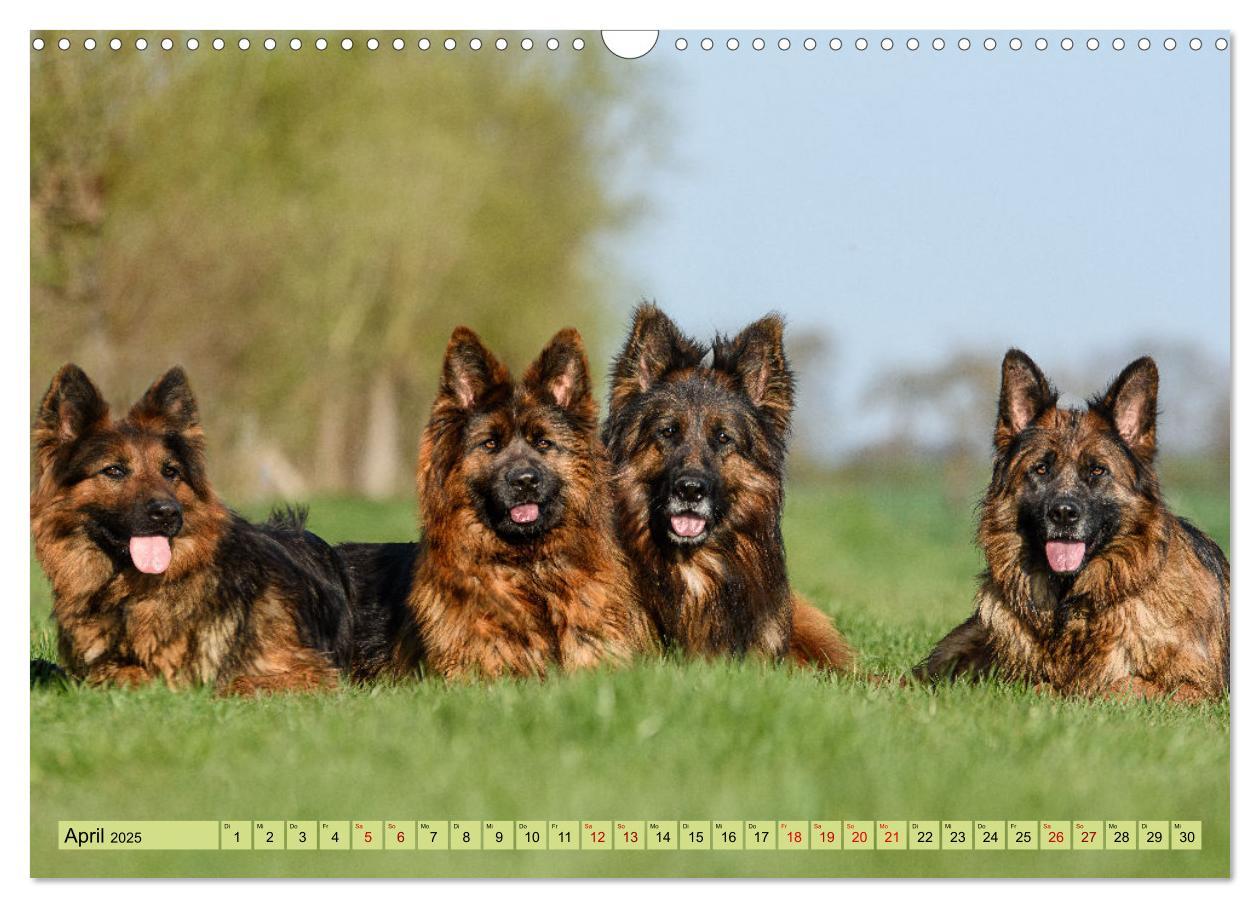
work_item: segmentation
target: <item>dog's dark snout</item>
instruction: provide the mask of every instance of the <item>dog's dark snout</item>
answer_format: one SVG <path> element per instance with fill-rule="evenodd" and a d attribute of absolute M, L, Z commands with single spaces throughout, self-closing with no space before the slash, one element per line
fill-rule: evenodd
<path fill-rule="evenodd" d="M 1077 523 L 1080 519 L 1080 509 L 1077 503 L 1070 499 L 1057 499 L 1051 503 L 1048 513 L 1051 522 L 1061 527 L 1068 527 Z"/>
<path fill-rule="evenodd" d="M 168 498 L 156 498 L 148 501 L 145 507 L 145 514 L 154 527 L 162 530 L 171 535 L 177 533 L 182 527 L 182 508 L 176 500 Z"/>
<path fill-rule="evenodd" d="M 509 471 L 506 478 L 509 485 L 515 491 L 524 493 L 537 492 L 540 480 L 540 474 L 536 469 L 530 466 L 521 466 Z"/>
<path fill-rule="evenodd" d="M 684 501 L 691 503 L 699 502 L 710 493 L 710 483 L 706 478 L 698 474 L 689 473 L 679 476 L 674 483 L 674 494 Z"/>
<path fill-rule="evenodd" d="M 166 521 L 180 514 L 181 509 L 179 503 L 170 499 L 153 499 L 148 502 L 146 509 L 148 516 L 153 519 L 159 521 Z"/>

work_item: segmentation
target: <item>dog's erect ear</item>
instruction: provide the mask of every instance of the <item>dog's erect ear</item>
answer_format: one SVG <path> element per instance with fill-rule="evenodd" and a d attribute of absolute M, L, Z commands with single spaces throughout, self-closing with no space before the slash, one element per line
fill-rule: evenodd
<path fill-rule="evenodd" d="M 682 333 L 671 319 L 653 304 L 642 303 L 635 310 L 632 327 L 621 352 L 613 363 L 611 380 L 610 409 L 615 409 L 632 397 L 649 389 L 671 371 L 675 369 L 698 365 L 705 355 L 705 349 Z"/>
<path fill-rule="evenodd" d="M 714 342 L 713 368 L 733 375 L 751 402 L 764 415 L 770 418 L 781 433 L 787 433 L 794 404 L 794 381 L 784 348 L 784 322 L 778 314 L 770 314 L 751 324 L 733 338 L 717 337 Z"/>
<path fill-rule="evenodd" d="M 108 405 L 95 386 L 81 368 L 73 364 L 67 364 L 60 369 L 54 377 L 41 403 L 33 435 L 33 443 L 43 470 L 58 449 L 77 440 L 92 428 L 108 419 Z"/>
<path fill-rule="evenodd" d="M 1006 353 L 1002 365 L 1002 375 L 994 439 L 995 449 L 1003 452 L 1039 415 L 1057 403 L 1057 393 L 1031 358 L 1018 349 L 1011 349 Z"/>
<path fill-rule="evenodd" d="M 1157 447 L 1156 437 L 1157 403 L 1159 378 L 1156 363 L 1151 357 L 1147 356 L 1134 361 L 1127 366 L 1102 397 L 1091 402 L 1092 406 L 1110 420 L 1116 431 L 1135 454 L 1147 462 L 1153 461 Z"/>
<path fill-rule="evenodd" d="M 446 349 L 439 395 L 449 400 L 462 410 L 473 410 L 491 389 L 507 383 L 510 379 L 508 371 L 489 351 L 471 329 L 461 326 L 454 330 Z"/>
<path fill-rule="evenodd" d="M 157 422 L 164 430 L 185 433 L 200 426 L 198 407 L 183 367 L 175 366 L 159 378 L 133 406 L 129 412 L 128 419 L 137 422 Z"/>
<path fill-rule="evenodd" d="M 557 333 L 525 372 L 522 381 L 527 386 L 539 390 L 558 406 L 567 411 L 574 412 L 589 410 L 593 413 L 594 404 L 589 374 L 589 367 L 582 339 L 578 331 L 572 328 L 566 328 Z"/>

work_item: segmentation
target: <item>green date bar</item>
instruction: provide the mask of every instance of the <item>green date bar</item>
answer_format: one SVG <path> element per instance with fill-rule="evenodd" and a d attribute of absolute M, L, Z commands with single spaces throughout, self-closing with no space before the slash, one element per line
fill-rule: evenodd
<path fill-rule="evenodd" d="M 60 821 L 58 828 L 59 850 L 84 851 L 191 850 L 218 850 L 220 823 L 216 821 Z"/>

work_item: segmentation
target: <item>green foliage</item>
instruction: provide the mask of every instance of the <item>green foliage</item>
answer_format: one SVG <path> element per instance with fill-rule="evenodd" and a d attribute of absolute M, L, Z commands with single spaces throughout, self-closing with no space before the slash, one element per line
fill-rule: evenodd
<path fill-rule="evenodd" d="M 1018 876 L 1223 875 L 1229 871 L 1229 705 L 1091 702 L 1044 697 L 1021 687 L 994 684 L 926 689 L 850 680 L 829 681 L 787 668 L 665 660 L 626 670 L 530 683 L 446 687 L 432 682 L 350 689 L 323 696 L 219 701 L 202 692 L 36 691 L 32 694 L 32 869 L 39 874 L 612 875 Z M 1203 819 L 1203 852 L 813 854 L 751 853 L 542 854 L 191 854 L 67 855 L 53 850 L 56 819 L 101 818 L 846 819 L 970 818 L 975 819 Z M 794 583 L 834 616 L 862 653 L 866 670 L 900 674 L 968 612 L 979 562 L 971 543 L 971 506 L 951 503 L 934 476 L 793 486 L 785 528 Z M 413 537 L 414 504 L 324 500 L 312 505 L 312 528 L 333 540 L 395 541 Z M 1228 487 L 1210 472 L 1184 471 L 1168 493 L 1179 509 L 1228 547 Z M 47 593 L 39 586 L 32 598 L 32 654 L 48 654 Z"/>

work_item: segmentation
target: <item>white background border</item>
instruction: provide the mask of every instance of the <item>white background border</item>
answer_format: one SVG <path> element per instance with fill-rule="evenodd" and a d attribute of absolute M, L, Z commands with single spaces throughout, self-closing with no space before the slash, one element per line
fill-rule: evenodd
<path fill-rule="evenodd" d="M 861 902 L 891 905 L 905 901 L 974 905 L 979 900 L 1031 906 L 1139 900 L 1144 908 L 1203 899 L 1226 903 L 1255 902 L 1260 874 L 1260 813 L 1256 809 L 1255 711 L 1247 700 L 1255 691 L 1255 670 L 1249 670 L 1257 620 L 1249 616 L 1255 584 L 1246 564 L 1259 530 L 1257 484 L 1249 467 L 1257 463 L 1256 396 L 1258 340 L 1255 289 L 1260 272 L 1257 181 L 1260 177 L 1257 3 L 1149 0 L 1141 4 L 1072 0 L 1038 4 L 905 1 L 892 5 L 772 0 L 763 9 L 661 0 L 600 4 L 570 0 L 529 0 L 435 4 L 354 0 L 343 7 L 216 0 L 200 9 L 189 3 L 100 1 L 33 4 L 5 9 L 0 56 L 5 134 L 1 213 L 6 298 L 0 364 L 0 413 L 7 436 L 0 448 L 0 549 L 8 594 L 8 655 L 0 680 L 6 737 L 0 852 L 7 882 L 16 884 L 9 897 L 42 904 L 110 905 L 178 901 L 186 906 L 219 905 L 226 900 L 300 898 L 304 905 L 427 900 L 462 903 L 509 899 L 514 908 L 543 903 L 612 906 L 703 899 L 727 905 L 764 905 L 787 898 L 803 903 Z M 709 29 L 716 38 L 725 29 L 960 29 L 1129 30 L 1219 29 L 1232 31 L 1234 138 L 1234 191 L 1234 411 L 1231 551 L 1234 613 L 1233 759 L 1233 882 L 1073 882 L 1067 883 L 868 881 L 766 883 L 754 881 L 639 883 L 432 883 L 404 892 L 407 882 L 244 882 L 191 885 L 172 882 L 32 883 L 29 877 L 28 596 L 14 581 L 29 576 L 29 30 L 36 29 L 156 29 L 466 28 L 493 29 Z M 284 894 L 278 886 L 301 888 Z"/>

